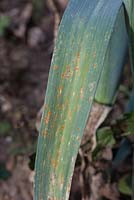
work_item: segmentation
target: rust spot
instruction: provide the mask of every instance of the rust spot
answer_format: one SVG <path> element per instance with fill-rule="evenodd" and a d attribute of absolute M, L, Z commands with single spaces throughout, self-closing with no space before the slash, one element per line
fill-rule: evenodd
<path fill-rule="evenodd" d="M 60 173 L 59 176 L 60 183 L 63 184 L 64 182 L 64 177 L 62 173 Z"/>
<path fill-rule="evenodd" d="M 68 66 L 70 65 L 66 66 L 66 69 L 64 73 L 62 73 L 61 77 L 67 79 L 72 77 L 73 75 L 73 71 L 72 71 L 70 66 Z"/>
<path fill-rule="evenodd" d="M 52 69 L 54 70 L 56 70 L 60 67 L 57 66 L 53 66 Z"/>
<path fill-rule="evenodd" d="M 60 183 L 60 189 L 62 190 L 64 182 L 64 176 L 62 174 L 60 177 L 60 181 L 59 179 Z"/>
<path fill-rule="evenodd" d="M 60 153 L 60 151 L 59 149 L 56 153 L 55 157 L 56 158 L 51 160 L 51 164 L 54 169 L 56 169 L 57 165 L 58 165 L 58 161 Z"/>
<path fill-rule="evenodd" d="M 54 160 L 51 160 L 51 164 L 54 169 L 57 167 L 58 161 L 56 159 L 52 159 Z"/>
<path fill-rule="evenodd" d="M 96 62 L 95 64 L 94 62 L 93 67 L 96 68 L 97 66 Z"/>
<path fill-rule="evenodd" d="M 68 113 L 68 117 L 71 122 L 72 119 L 72 114 L 70 110 Z"/>
<path fill-rule="evenodd" d="M 76 57 L 78 61 L 79 59 L 80 61 L 80 53 L 77 53 Z"/>
<path fill-rule="evenodd" d="M 81 88 L 80 91 L 80 98 L 83 99 L 83 88 Z"/>
<path fill-rule="evenodd" d="M 61 127 L 61 131 L 64 131 L 65 125 L 62 125 Z"/>
<path fill-rule="evenodd" d="M 51 114 L 50 110 L 44 120 L 46 124 L 48 124 L 50 119 Z"/>
<path fill-rule="evenodd" d="M 80 70 L 79 66 L 76 66 L 75 69 L 76 72 L 79 72 Z"/>
<path fill-rule="evenodd" d="M 77 53 L 75 61 L 76 66 L 74 70 L 78 72 L 80 70 L 79 66 L 80 58 L 80 53 Z"/>
<path fill-rule="evenodd" d="M 80 131 L 80 128 L 77 128 L 77 131 Z"/>
<path fill-rule="evenodd" d="M 48 136 L 48 131 L 44 130 L 42 134 L 45 138 L 46 137 Z"/>

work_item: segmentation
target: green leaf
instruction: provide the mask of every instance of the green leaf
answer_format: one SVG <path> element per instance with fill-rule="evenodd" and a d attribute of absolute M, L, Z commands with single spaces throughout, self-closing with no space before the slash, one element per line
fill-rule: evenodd
<path fill-rule="evenodd" d="M 112 148 L 115 144 L 116 142 L 113 135 L 112 129 L 109 127 L 104 127 L 99 129 L 98 128 L 96 136 L 97 142 L 97 143 L 96 147 L 92 153 L 92 159 L 95 160 L 100 158 L 102 153 L 102 150 L 108 147 Z"/>
<path fill-rule="evenodd" d="M 58 200 L 68 200 L 71 183 L 75 162 L 82 136 L 89 114 L 95 94 L 103 69 L 110 42 L 117 20 L 124 18 L 124 14 L 121 10 L 122 2 L 121 0 L 97 0 L 91 1 L 87 0 L 83 1 L 70 0 L 67 8 L 62 20 L 52 60 L 47 89 L 44 108 L 44 112 L 42 118 L 39 138 L 38 141 L 37 153 L 35 169 L 35 193 L 34 200 L 47 200 L 51 199 Z M 118 17 L 118 13 L 122 13 L 120 18 Z M 117 34 L 117 38 L 121 37 Z"/>
<path fill-rule="evenodd" d="M 110 147 L 112 148 L 115 143 L 116 142 L 114 138 L 113 133 L 110 127 L 103 127 L 105 128 L 100 128 L 97 132 L 97 143 L 98 143 L 103 147 L 107 147 L 105 146 Z"/>
<path fill-rule="evenodd" d="M 117 91 L 120 83 L 120 79 L 123 71 L 126 60 L 126 54 L 128 51 L 128 39 L 125 22 L 124 14 L 124 10 L 122 8 L 118 14 L 117 18 L 110 41 L 109 42 L 109 46 L 107 50 L 107 55 L 106 53 L 105 60 L 103 70 L 101 76 L 95 96 L 95 100 L 100 103 L 102 104 L 106 104 L 111 105 L 115 102 Z M 119 37 L 116 36 L 118 35 Z"/>
<path fill-rule="evenodd" d="M 119 129 L 120 127 L 120 129 L 122 132 L 123 137 L 125 135 L 133 135 L 134 133 L 134 112 L 132 112 L 130 113 L 124 114 L 121 118 L 117 120 L 116 125 Z"/>
<path fill-rule="evenodd" d="M 132 0 L 123 0 L 126 10 L 127 25 L 129 38 L 129 47 L 130 57 L 132 70 L 133 76 L 133 87 L 134 85 L 134 1 Z"/>
<path fill-rule="evenodd" d="M 11 175 L 11 174 L 6 168 L 5 164 L 0 163 L 0 179 L 5 180 L 7 180 Z"/>
<path fill-rule="evenodd" d="M 4 33 L 6 27 L 7 28 L 10 22 L 10 18 L 7 16 L 2 15 L 1 17 L 0 15 L 0 35 L 1 37 Z"/>
<path fill-rule="evenodd" d="M 121 193 L 127 195 L 129 195 L 129 197 L 132 193 L 132 189 L 131 184 L 132 180 L 131 182 L 132 176 L 129 174 L 125 175 L 124 177 L 119 180 L 118 184 L 118 188 L 120 192 Z"/>
<path fill-rule="evenodd" d="M 126 110 L 127 113 L 134 112 L 134 91 L 132 91 L 130 95 L 128 104 Z"/>
<path fill-rule="evenodd" d="M 101 158 L 102 153 L 102 149 L 103 149 L 105 148 L 100 145 L 102 144 L 97 144 L 96 148 L 93 150 L 92 155 L 92 160 L 95 161 Z"/>
<path fill-rule="evenodd" d="M 4 136 L 8 135 L 11 130 L 11 124 L 9 122 L 3 121 L 4 122 L 0 122 L 0 136 Z"/>
<path fill-rule="evenodd" d="M 127 157 L 131 152 L 132 149 L 130 141 L 128 139 L 124 138 L 122 141 L 118 150 L 112 164 L 113 166 L 113 168 L 117 168 Z"/>

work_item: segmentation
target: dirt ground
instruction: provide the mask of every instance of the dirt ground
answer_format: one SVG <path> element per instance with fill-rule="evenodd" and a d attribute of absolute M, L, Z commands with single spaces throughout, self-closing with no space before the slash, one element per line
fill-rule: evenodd
<path fill-rule="evenodd" d="M 39 24 L 34 24 L 32 21 L 32 10 L 31 12 L 32 5 L 30 1 L 12 0 L 14 1 L 6 0 L 2 0 L 0 3 L 0 15 L 7 15 L 11 17 L 11 21 L 10 25 L 3 36 L 0 37 L 0 122 L 2 129 L 0 135 L 0 166 L 4 166 L 5 173 L 9 173 L 7 180 L 0 180 L 0 200 L 31 200 L 33 196 L 33 191 L 32 187 L 33 181 L 33 171 L 29 169 L 28 164 L 29 163 L 28 156 L 35 152 L 38 133 L 35 125 L 37 121 L 37 115 L 43 103 L 47 82 L 48 74 L 53 47 L 53 25 L 54 17 L 52 12 L 46 7 L 43 17 Z"/>
<path fill-rule="evenodd" d="M 35 152 L 38 133 L 37 128 L 39 126 L 40 110 L 43 104 L 47 83 L 49 68 L 53 50 L 55 30 L 55 14 L 53 8 L 49 5 L 44 4 L 44 12 L 37 22 L 34 18 L 32 0 L 0 0 L 0 16 L 7 16 L 10 18 L 10 22 L 4 32 L 0 37 L 0 153 L 0 200 L 33 200 L 33 185 L 34 173 L 29 166 L 29 156 Z M 80 181 L 82 173 L 86 172 L 85 177 L 90 179 L 89 173 L 96 174 L 94 177 L 94 184 L 101 184 L 104 186 L 100 193 L 105 197 L 104 199 L 118 200 L 120 199 L 125 200 L 130 199 L 129 196 L 122 196 L 117 189 L 115 180 L 112 184 L 100 182 L 102 174 L 100 171 L 105 169 L 111 161 L 106 163 L 98 162 L 93 166 L 87 166 L 86 161 L 86 157 L 84 157 L 84 167 L 82 170 L 81 163 L 79 165 L 79 156 L 82 160 L 82 154 L 79 154 L 73 180 L 73 185 L 70 200 L 82 200 L 82 195 Z M 59 10 L 58 9 L 60 18 L 67 2 L 68 1 L 59 0 L 61 7 Z M 115 107 L 116 113 L 121 112 L 123 104 L 121 98 Z M 122 169 L 123 173 L 131 170 L 131 164 L 130 164 Z M 98 172 L 96 173 L 95 168 L 100 166 Z M 111 151 L 107 150 L 107 154 L 111 156 Z M 90 181 L 86 183 L 88 189 Z M 120 97 L 124 100 L 124 95 Z M 113 198 L 109 197 L 112 193 Z M 96 200 L 94 197 L 92 200 Z"/>

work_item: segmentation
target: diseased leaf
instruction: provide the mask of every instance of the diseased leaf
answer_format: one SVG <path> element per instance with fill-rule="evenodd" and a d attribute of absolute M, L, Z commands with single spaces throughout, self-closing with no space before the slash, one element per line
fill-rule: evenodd
<path fill-rule="evenodd" d="M 35 193 L 34 200 L 66 200 L 68 199 L 75 162 L 82 136 L 89 114 L 95 94 L 105 63 L 107 54 L 111 46 L 109 46 L 112 36 L 118 20 L 119 20 L 119 25 L 122 26 L 124 15 L 122 8 L 122 0 L 97 0 L 91 1 L 87 0 L 83 1 L 70 0 L 60 26 L 59 32 L 54 51 L 49 77 L 44 108 L 44 112 L 42 118 L 38 143 L 35 171 Z M 122 52 L 118 52 L 118 57 L 122 59 L 120 55 Z M 120 38 L 119 33 L 115 37 Z"/>

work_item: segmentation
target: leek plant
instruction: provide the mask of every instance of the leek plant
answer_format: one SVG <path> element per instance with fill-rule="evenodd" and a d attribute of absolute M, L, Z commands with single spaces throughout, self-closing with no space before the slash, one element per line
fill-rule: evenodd
<path fill-rule="evenodd" d="M 131 59 L 132 73 L 134 70 L 134 4 L 133 0 L 75 0 L 70 0 L 61 22 L 52 59 L 47 88 L 44 106 L 44 110 L 41 122 L 39 138 L 38 139 L 37 152 L 35 168 L 35 177 L 34 200 L 68 200 L 69 196 L 72 177 L 76 158 L 83 134 L 92 106 L 94 99 L 98 102 L 109 106 L 114 103 L 120 80 L 121 73 L 123 69 L 126 54 L 129 46 L 130 57 Z"/>

